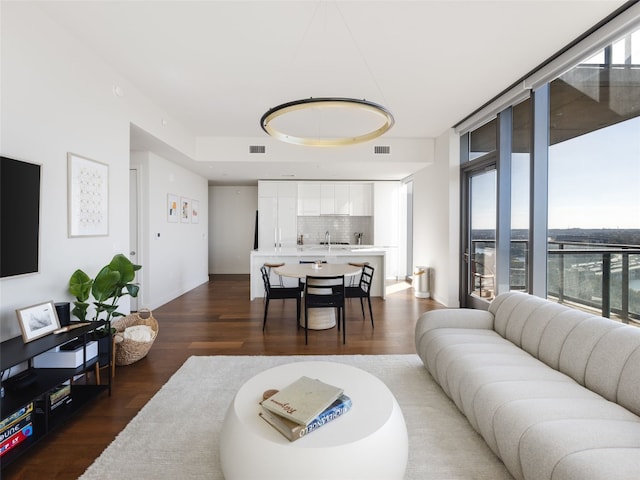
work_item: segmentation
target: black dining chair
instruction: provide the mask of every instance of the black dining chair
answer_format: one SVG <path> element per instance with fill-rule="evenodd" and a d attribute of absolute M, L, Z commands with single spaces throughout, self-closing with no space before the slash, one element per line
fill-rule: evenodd
<path fill-rule="evenodd" d="M 271 277 L 271 273 L 272 269 L 284 266 L 286 264 L 282 262 L 265 262 L 263 265 L 267 270 L 270 279 Z M 279 286 L 284 287 L 283 279 L 279 274 L 278 276 Z"/>
<path fill-rule="evenodd" d="M 260 269 L 264 285 L 265 293 L 265 304 L 263 324 L 262 330 L 264 331 L 266 326 L 269 303 L 270 299 L 296 299 L 297 306 L 296 313 L 297 313 L 296 320 L 297 325 L 299 325 L 301 310 L 301 303 L 302 289 L 298 287 L 275 287 L 271 285 L 269 273 L 266 267 L 262 266 Z"/>
<path fill-rule="evenodd" d="M 337 315 L 336 321 L 337 321 L 338 330 L 341 330 L 340 323 L 342 323 L 343 344 L 346 343 L 345 318 L 345 290 L 344 275 L 338 276 L 323 277 L 311 276 L 306 277 L 304 292 L 305 300 L 305 320 L 304 324 L 305 334 L 305 344 L 308 344 L 308 319 L 309 309 L 316 308 L 335 308 Z"/>
<path fill-rule="evenodd" d="M 364 321 L 365 315 L 363 299 L 367 298 L 372 328 L 374 328 L 374 322 L 371 304 L 370 295 L 372 280 L 374 272 L 374 268 L 368 265 L 364 265 L 363 268 L 358 286 L 350 286 L 345 288 L 345 298 L 359 298 L 360 300 L 363 318 Z"/>

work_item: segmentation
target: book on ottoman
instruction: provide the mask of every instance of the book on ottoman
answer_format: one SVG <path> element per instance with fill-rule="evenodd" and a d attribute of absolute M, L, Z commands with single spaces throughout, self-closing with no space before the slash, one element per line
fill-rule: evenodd
<path fill-rule="evenodd" d="M 339 417 L 351 409 L 352 401 L 348 396 L 343 394 L 332 404 L 317 417 L 306 426 L 304 426 L 273 413 L 263 408 L 259 415 L 288 439 L 294 441 L 314 431 L 324 425 Z"/>
<path fill-rule="evenodd" d="M 306 376 L 302 376 L 294 382 L 261 402 L 263 408 L 275 414 L 279 415 L 303 426 L 307 426 L 343 394 L 343 389 Z"/>

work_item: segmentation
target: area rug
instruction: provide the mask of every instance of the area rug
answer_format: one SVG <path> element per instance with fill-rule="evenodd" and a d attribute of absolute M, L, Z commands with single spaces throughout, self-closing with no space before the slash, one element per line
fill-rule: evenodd
<path fill-rule="evenodd" d="M 409 436 L 409 459 L 405 478 L 411 480 L 445 480 L 464 479 L 491 480 L 512 479 L 505 468 L 430 376 L 417 355 L 352 355 L 346 356 L 191 356 L 86 471 L 80 478 L 86 480 L 125 478 L 140 480 L 175 479 L 194 479 L 223 480 L 218 449 L 218 436 L 226 411 L 236 392 L 245 381 L 261 371 L 284 363 L 316 360 L 346 363 L 369 372 L 381 379 L 394 394 L 404 414 Z"/>

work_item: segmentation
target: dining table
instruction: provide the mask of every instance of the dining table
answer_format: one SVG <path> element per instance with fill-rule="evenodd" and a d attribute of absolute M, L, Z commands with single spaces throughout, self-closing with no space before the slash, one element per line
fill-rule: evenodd
<path fill-rule="evenodd" d="M 308 276 L 322 277 L 345 276 L 345 284 L 346 282 L 346 277 L 352 277 L 362 273 L 362 267 L 354 266 L 347 263 L 322 263 L 314 262 L 312 263 L 286 263 L 279 267 L 273 269 L 274 273 L 280 276 L 290 278 L 304 279 Z M 309 316 L 307 326 L 308 329 L 317 330 L 321 330 L 333 328 L 336 324 L 336 315 L 334 309 L 325 308 L 319 309 L 315 308 L 309 310 Z M 301 325 L 304 326 L 304 308 L 300 320 Z"/>

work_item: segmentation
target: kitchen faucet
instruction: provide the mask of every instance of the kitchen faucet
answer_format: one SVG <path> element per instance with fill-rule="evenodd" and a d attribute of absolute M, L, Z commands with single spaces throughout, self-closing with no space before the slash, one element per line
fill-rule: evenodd
<path fill-rule="evenodd" d="M 330 246 L 330 234 L 328 230 L 327 230 L 325 234 L 325 244 L 329 246 Z"/>

